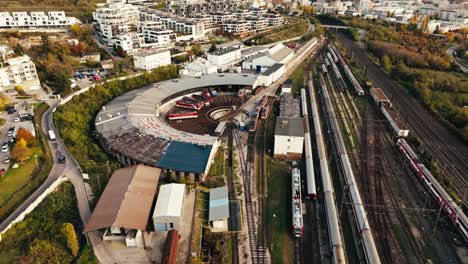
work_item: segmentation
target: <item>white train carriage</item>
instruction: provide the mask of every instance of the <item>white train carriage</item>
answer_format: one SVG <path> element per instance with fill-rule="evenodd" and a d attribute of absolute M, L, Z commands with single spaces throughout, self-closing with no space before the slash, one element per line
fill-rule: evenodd
<path fill-rule="evenodd" d="M 298 238 L 302 237 L 304 229 L 303 226 L 302 204 L 301 191 L 301 185 L 300 170 L 296 168 L 293 168 L 292 173 L 292 195 L 291 199 L 292 203 L 292 209 L 293 231 L 293 235 Z"/>
<path fill-rule="evenodd" d="M 307 180 L 307 186 L 306 184 L 307 189 L 306 198 L 309 199 L 315 199 L 317 194 L 316 190 L 316 186 L 314 168 L 312 148 L 310 135 L 309 116 L 308 118 L 307 103 L 305 88 L 301 88 L 301 100 L 302 110 L 304 121 L 305 132 L 304 135 L 305 157 L 306 172 Z"/>
<path fill-rule="evenodd" d="M 327 68 L 325 64 L 322 64 L 321 66 L 323 74 L 327 74 L 328 73 Z"/>

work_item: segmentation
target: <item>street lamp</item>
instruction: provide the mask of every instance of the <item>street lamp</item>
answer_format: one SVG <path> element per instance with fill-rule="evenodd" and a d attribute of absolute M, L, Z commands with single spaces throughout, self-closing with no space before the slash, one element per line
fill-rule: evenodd
<path fill-rule="evenodd" d="M 38 170 L 38 163 L 37 159 L 38 155 L 36 155 L 38 154 L 34 155 L 34 157 L 36 165 L 36 169 Z"/>

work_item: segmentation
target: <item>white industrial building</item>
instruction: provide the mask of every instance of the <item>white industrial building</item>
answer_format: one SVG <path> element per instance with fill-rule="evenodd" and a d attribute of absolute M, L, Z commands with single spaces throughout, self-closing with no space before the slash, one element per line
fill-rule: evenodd
<path fill-rule="evenodd" d="M 272 66 L 276 64 L 286 64 L 291 60 L 294 55 L 294 50 L 287 47 L 280 43 L 265 51 L 267 52 L 259 53 L 243 61 L 242 66 L 243 69 L 254 70 L 258 72 L 263 72 Z"/>
<path fill-rule="evenodd" d="M 280 159 L 293 160 L 297 160 L 301 159 L 302 155 L 304 139 L 304 123 L 303 118 L 291 118 L 277 117 L 276 121 L 274 139 L 274 157 Z"/>
<path fill-rule="evenodd" d="M 79 20 L 73 17 L 67 17 L 64 11 L 55 11 L 45 12 L 39 11 L 37 12 L 30 12 L 29 14 L 26 12 L 0 12 L 0 28 L 65 28 L 75 24 L 81 23 Z"/>
<path fill-rule="evenodd" d="M 24 84 L 25 82 L 34 83 L 32 86 L 28 85 L 29 89 L 40 89 L 40 84 L 35 66 L 35 65 L 29 56 L 25 55 L 17 57 L 12 57 L 15 53 L 7 52 L 2 62 L 0 62 L 0 88 L 3 88 L 20 85 Z"/>
<path fill-rule="evenodd" d="M 214 74 L 217 73 L 217 66 L 210 63 L 210 62 L 203 58 L 199 57 L 192 62 L 187 64 L 184 69 L 180 70 L 180 75 L 183 76 L 198 77 L 204 75 Z"/>
<path fill-rule="evenodd" d="M 133 55 L 134 62 L 134 66 L 139 69 L 146 70 L 148 71 L 154 69 L 158 67 L 167 65 L 171 64 L 171 58 L 170 51 L 168 50 L 155 50 L 153 51 L 144 52 L 140 53 L 137 53 Z"/>
<path fill-rule="evenodd" d="M 158 196 L 154 212 L 152 217 L 155 231 L 169 231 L 173 229 L 180 230 L 180 229 L 185 192 L 185 184 L 165 184 L 160 187 Z"/>
<path fill-rule="evenodd" d="M 228 191 L 227 185 L 222 187 L 210 189 L 209 208 L 209 220 L 212 232 L 224 232 L 228 231 L 229 206 Z"/>
<path fill-rule="evenodd" d="M 258 78 L 258 84 L 261 86 L 268 86 L 280 79 L 281 77 L 285 72 L 285 64 L 276 63 L 260 74 Z"/>
<path fill-rule="evenodd" d="M 210 63 L 217 66 L 219 71 L 224 71 L 236 64 L 240 62 L 242 57 L 241 54 L 241 49 L 238 47 L 228 47 L 230 48 L 221 49 L 208 53 L 208 54 L 207 58 Z"/>

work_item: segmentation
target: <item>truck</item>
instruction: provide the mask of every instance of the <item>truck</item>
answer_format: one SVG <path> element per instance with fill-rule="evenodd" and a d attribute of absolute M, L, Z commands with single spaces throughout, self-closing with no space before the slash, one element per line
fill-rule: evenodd
<path fill-rule="evenodd" d="M 48 130 L 49 139 L 53 141 L 57 138 L 56 137 L 55 134 L 53 130 Z"/>

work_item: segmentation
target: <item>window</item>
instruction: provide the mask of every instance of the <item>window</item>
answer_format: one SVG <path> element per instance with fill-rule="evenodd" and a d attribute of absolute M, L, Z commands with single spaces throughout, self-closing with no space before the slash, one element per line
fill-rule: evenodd
<path fill-rule="evenodd" d="M 174 228 L 174 224 L 172 223 L 169 224 L 171 229 Z"/>

